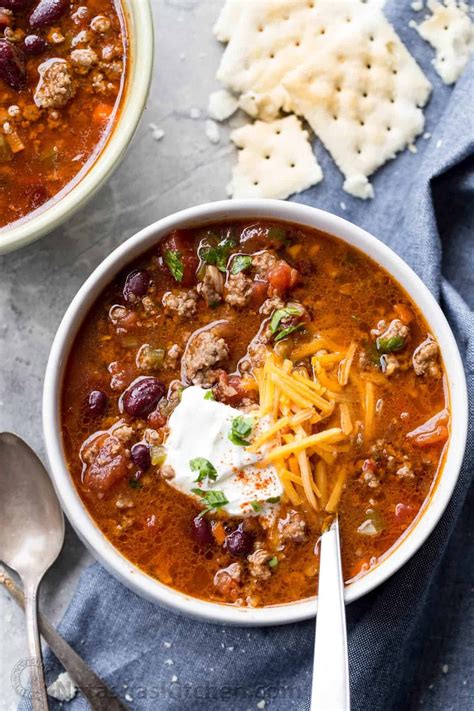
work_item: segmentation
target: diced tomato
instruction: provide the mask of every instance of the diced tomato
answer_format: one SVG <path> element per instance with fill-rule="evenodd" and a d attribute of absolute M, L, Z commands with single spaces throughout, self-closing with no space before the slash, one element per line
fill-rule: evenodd
<path fill-rule="evenodd" d="M 196 273 L 199 262 L 190 233 L 185 230 L 174 230 L 161 244 L 161 255 L 170 272 L 178 283 L 185 287 L 190 287 L 194 285 L 196 280 Z M 168 257 L 169 252 L 176 257 L 178 268 L 174 270 L 170 265 Z"/>
<path fill-rule="evenodd" d="M 166 423 L 166 419 L 163 415 L 159 410 L 154 410 L 148 415 L 147 422 L 155 429 L 159 429 L 163 427 Z"/>
<path fill-rule="evenodd" d="M 4 29 L 11 26 L 13 18 L 11 12 L 9 15 L 8 10 L 4 9 L 6 8 L 0 7 L 0 29 Z"/>
<path fill-rule="evenodd" d="M 290 289 L 296 285 L 299 276 L 297 270 L 288 265 L 285 261 L 281 260 L 272 268 L 268 275 L 269 282 L 275 294 L 282 295 L 289 289 Z"/>
<path fill-rule="evenodd" d="M 258 310 L 263 303 L 267 297 L 268 293 L 268 282 L 264 281 L 258 281 L 253 283 L 249 304 L 251 309 Z"/>
<path fill-rule="evenodd" d="M 213 387 L 213 392 L 217 400 L 230 405 L 237 406 L 241 404 L 244 399 L 249 398 L 254 399 L 257 395 L 256 391 L 252 391 L 247 388 L 241 376 L 235 375 L 228 376 L 228 374 L 224 371 L 220 371 L 218 383 Z"/>
<path fill-rule="evenodd" d="M 83 478 L 84 484 L 92 490 L 99 492 L 106 492 L 118 481 L 124 478 L 128 474 L 127 465 L 128 461 L 125 455 L 125 451 L 123 446 L 116 437 L 107 435 L 100 435 L 94 442 L 96 451 L 96 455 L 86 469 Z"/>
<path fill-rule="evenodd" d="M 448 425 L 449 421 L 449 414 L 447 410 L 442 410 L 417 428 L 406 434 L 407 439 L 411 440 L 415 446 L 424 447 L 442 443 L 448 439 L 449 435 Z"/>

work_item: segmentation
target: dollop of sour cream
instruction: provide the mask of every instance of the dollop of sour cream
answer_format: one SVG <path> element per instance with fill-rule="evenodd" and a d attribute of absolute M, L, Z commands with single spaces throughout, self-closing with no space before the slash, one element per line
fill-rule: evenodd
<path fill-rule="evenodd" d="M 192 385 L 183 391 L 181 400 L 169 419 L 169 434 L 165 443 L 166 453 L 166 464 L 173 468 L 175 475 L 168 483 L 206 505 L 206 499 L 193 492 L 193 489 L 221 492 L 227 503 L 218 508 L 232 516 L 265 515 L 277 504 L 283 493 L 283 488 L 275 468 L 271 466 L 257 466 L 261 456 L 247 451 L 245 446 L 235 444 L 229 437 L 235 417 L 252 417 L 252 413 L 247 414 L 234 408 L 209 398 L 210 391 Z M 214 479 L 207 477 L 197 483 L 198 472 L 191 467 L 191 462 L 198 458 L 207 459 L 215 470 Z"/>

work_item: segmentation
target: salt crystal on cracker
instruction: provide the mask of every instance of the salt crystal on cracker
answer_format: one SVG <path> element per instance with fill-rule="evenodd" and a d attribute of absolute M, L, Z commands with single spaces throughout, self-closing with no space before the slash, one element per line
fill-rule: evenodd
<path fill-rule="evenodd" d="M 234 198 L 270 198 L 285 199 L 292 194 L 300 192 L 322 180 L 322 171 L 312 151 L 307 132 L 302 128 L 301 123 L 295 116 L 290 116 L 271 122 L 258 121 L 235 130 L 231 134 L 231 139 L 239 149 L 238 163 L 233 170 L 230 192 Z"/>
<path fill-rule="evenodd" d="M 217 75 L 222 82 L 237 93 L 243 94 L 240 105 L 249 97 L 257 97 L 243 106 L 251 115 L 271 119 L 281 109 L 303 115 L 329 151 L 346 178 L 345 189 L 358 197 L 369 198 L 374 193 L 366 177 L 409 145 L 423 131 L 424 117 L 421 108 L 427 101 L 432 87 L 379 8 L 379 2 L 364 3 L 359 0 L 320 0 L 312 2 L 305 0 L 260 0 L 246 5 L 235 23 Z"/>
<path fill-rule="evenodd" d="M 413 25 L 423 39 L 429 42 L 436 52 L 433 62 L 435 69 L 445 83 L 449 85 L 456 82 L 467 64 L 474 49 L 474 26 L 467 13 L 467 6 L 458 3 L 453 0 L 445 0 L 443 5 L 435 0 L 429 0 L 427 5 L 432 15 L 419 25 Z"/>

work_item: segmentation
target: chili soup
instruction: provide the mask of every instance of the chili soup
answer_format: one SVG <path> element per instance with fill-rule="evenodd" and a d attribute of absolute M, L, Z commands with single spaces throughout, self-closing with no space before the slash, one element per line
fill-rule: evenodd
<path fill-rule="evenodd" d="M 119 111 L 127 70 L 128 44 L 126 26 L 119 0 L 90 0 L 86 3 L 66 0 L 2 0 L 0 11 L 0 109 L 2 129 L 0 133 L 0 228 L 11 227 L 15 223 L 48 206 L 49 202 L 77 182 L 96 159 L 113 129 Z"/>
<path fill-rule="evenodd" d="M 358 250 L 332 236 L 310 228 L 264 220 L 246 220 L 175 231 L 118 275 L 96 300 L 73 343 L 64 377 L 61 419 L 65 452 L 76 489 L 97 526 L 126 558 L 151 576 L 182 592 L 210 601 L 254 608 L 313 597 L 317 589 L 319 537 L 334 515 L 339 514 L 345 581 L 362 576 L 389 552 L 417 518 L 438 476 L 451 427 L 444 369 L 437 343 L 418 308 L 389 274 Z"/>

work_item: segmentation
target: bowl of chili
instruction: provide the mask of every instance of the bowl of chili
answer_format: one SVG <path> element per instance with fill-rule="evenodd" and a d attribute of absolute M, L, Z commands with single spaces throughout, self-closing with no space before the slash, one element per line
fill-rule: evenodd
<path fill-rule="evenodd" d="M 0 253 L 8 252 L 30 243 L 58 226 L 84 205 L 109 177 L 123 157 L 140 119 L 147 97 L 153 65 L 153 30 L 150 3 L 130 0 L 98 0 L 92 7 L 48 0 L 8 0 L 0 10 L 0 87 L 2 91 L 2 131 L 0 135 Z"/>
<path fill-rule="evenodd" d="M 375 237 L 344 219 L 316 208 L 280 201 L 235 201 L 209 203 L 163 218 L 123 243 L 98 266 L 72 301 L 56 334 L 46 370 L 43 404 L 44 437 L 53 480 L 65 512 L 80 537 L 111 573 L 139 594 L 167 608 L 207 621 L 245 625 L 283 624 L 309 618 L 317 611 L 317 539 L 326 518 L 339 511 L 347 603 L 367 594 L 403 566 L 428 537 L 447 506 L 459 474 L 467 436 L 467 394 L 462 361 L 452 332 L 435 298 L 406 263 Z M 222 439 L 206 440 L 209 431 L 224 431 Z M 258 481 L 257 494 L 245 487 Z M 226 457 L 231 457 L 231 470 L 225 470 Z M 262 466 L 252 469 L 261 454 Z"/>

